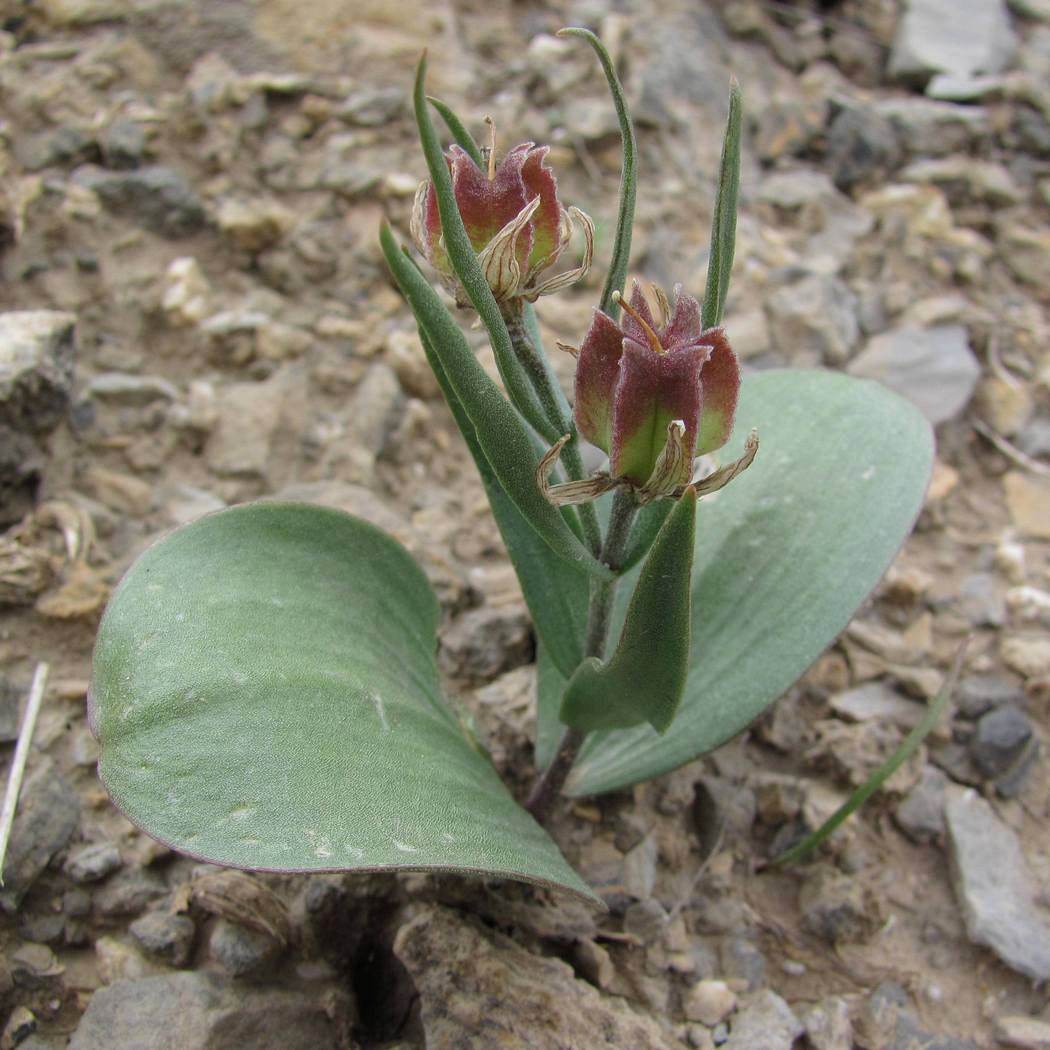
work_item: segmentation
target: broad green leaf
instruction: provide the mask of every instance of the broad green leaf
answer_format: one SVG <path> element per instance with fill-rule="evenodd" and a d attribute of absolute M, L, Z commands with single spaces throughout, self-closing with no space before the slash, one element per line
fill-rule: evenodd
<path fill-rule="evenodd" d="M 592 896 L 543 830 L 514 802 L 484 754 L 472 748 L 442 696 L 434 660 L 438 609 L 424 574 L 401 547 L 374 527 L 335 510 L 288 502 L 242 505 L 198 520 L 160 540 L 133 565 L 111 600 L 100 629 L 94 661 L 91 720 L 101 746 L 100 772 L 116 804 L 147 833 L 190 855 L 231 866 L 288 872 L 417 870 L 459 872 L 518 879 Z"/>
<path fill-rule="evenodd" d="M 672 721 L 680 703 L 689 668 L 690 626 L 690 589 L 695 531 L 696 494 L 690 487 L 669 514 L 643 564 L 626 613 L 625 622 L 614 652 L 606 662 L 589 656 L 571 677 L 561 707 L 561 722 L 586 732 L 602 729 L 624 729 L 647 723 L 662 734 Z"/>
<path fill-rule="evenodd" d="M 722 148 L 719 178 L 712 225 L 707 279 L 702 312 L 702 325 L 705 330 L 721 323 L 728 292 L 735 251 L 736 217 L 739 188 L 742 112 L 742 101 L 738 82 L 731 81 L 728 119 Z"/>
<path fill-rule="evenodd" d="M 536 482 L 535 473 L 539 460 L 524 422 L 475 358 L 464 336 L 432 287 L 398 245 L 385 223 L 380 232 L 381 247 L 396 281 L 441 365 L 450 385 L 473 426 L 478 443 L 503 489 L 529 524 L 559 557 L 600 577 L 609 578 L 610 571 L 590 554 L 556 508 L 545 500 Z"/>
<path fill-rule="evenodd" d="M 415 116 L 422 149 L 437 198 L 445 249 L 462 286 L 488 333 L 499 372 L 510 399 L 533 427 L 552 444 L 562 433 L 549 422 L 530 383 L 515 356 L 507 326 L 487 281 L 458 209 L 446 160 L 430 116 L 425 90 L 426 60 L 425 54 L 418 63 L 413 98 Z"/>
<path fill-rule="evenodd" d="M 480 149 L 465 125 L 451 108 L 442 101 L 432 96 L 426 98 L 442 118 L 453 139 L 470 157 L 479 168 L 485 168 L 485 162 Z"/>
<path fill-rule="evenodd" d="M 648 779 L 710 752 L 745 728 L 801 675 L 842 630 L 885 572 L 921 508 L 934 452 L 929 427 L 914 407 L 880 385 L 831 372 L 782 370 L 747 375 L 742 385 L 734 438 L 721 455 L 726 463 L 739 454 L 746 433 L 757 426 L 762 444 L 752 466 L 723 490 L 699 501 L 693 575 L 691 669 L 682 705 L 668 732 L 661 737 L 648 727 L 595 734 L 587 741 L 565 790 L 572 795 L 599 793 Z M 540 718 L 556 717 L 558 682 L 548 674 L 540 707 Z M 621 586 L 621 599 L 629 595 L 629 580 Z"/>
<path fill-rule="evenodd" d="M 540 642 L 549 649 L 552 659 L 563 674 L 571 674 L 581 660 L 589 590 L 588 577 L 584 572 L 571 567 L 544 543 L 506 495 L 482 450 L 473 427 L 425 334 L 421 329 L 420 335 L 427 358 L 467 445 L 484 484 L 491 508 L 516 572 Z"/>
<path fill-rule="evenodd" d="M 557 35 L 578 37 L 586 41 L 596 53 L 607 81 L 619 122 L 622 144 L 622 165 L 617 224 L 610 264 L 600 302 L 600 308 L 615 320 L 619 317 L 620 308 L 613 296 L 613 292 L 623 292 L 629 265 L 636 196 L 637 174 L 636 146 L 634 128 L 624 93 L 610 56 L 601 41 L 592 31 L 583 28 L 571 27 L 560 30 Z"/>

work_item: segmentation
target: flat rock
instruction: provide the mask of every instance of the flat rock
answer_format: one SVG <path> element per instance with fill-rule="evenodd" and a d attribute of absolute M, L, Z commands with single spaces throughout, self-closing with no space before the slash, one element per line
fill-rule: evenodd
<path fill-rule="evenodd" d="M 0 427 L 8 427 L 17 432 L 39 435 L 53 430 L 68 408 L 73 379 L 75 348 L 75 315 L 68 313 L 46 310 L 0 312 Z"/>
<path fill-rule="evenodd" d="M 889 59 L 888 72 L 893 79 L 924 83 L 935 73 L 946 73 L 965 78 L 978 73 L 998 73 L 1007 68 L 1016 51 L 1017 41 L 1005 3 L 1001 0 L 908 0 L 903 16 L 899 20 Z"/>
<path fill-rule="evenodd" d="M 934 767 L 926 766 L 919 782 L 898 806 L 894 814 L 895 821 L 904 833 L 915 842 L 931 841 L 944 833 L 944 816 L 945 794 L 949 779 L 942 771 Z"/>
<path fill-rule="evenodd" d="M 332 1021 L 319 994 L 306 995 L 283 988 L 258 988 L 230 984 L 213 975 L 201 972 L 189 972 L 119 981 L 94 993 L 69 1045 L 69 1050 L 222 1050 L 336 1050 L 344 1045 L 337 1023 Z"/>
<path fill-rule="evenodd" d="M 797 1038 L 802 1035 L 805 1028 L 782 997 L 769 990 L 763 990 L 738 1012 L 732 1024 L 729 1039 L 722 1044 L 723 1050 L 791 1050 Z"/>
<path fill-rule="evenodd" d="M 534 955 L 500 934 L 483 930 L 445 909 L 425 907 L 397 933 L 393 950 L 416 984 L 427 1047 L 431 1050 L 491 1050 L 495 1045 L 510 1050 L 562 1050 L 569 1046 L 592 1050 L 678 1050 L 680 1044 L 652 1018 L 636 1015 L 622 999 L 604 997 L 592 986 L 575 978 L 572 969 L 559 959 Z"/>
<path fill-rule="evenodd" d="M 980 376 L 980 365 L 969 346 L 965 327 L 958 325 L 944 325 L 925 328 L 906 326 L 879 334 L 870 340 L 865 348 L 848 366 L 848 371 L 855 376 L 880 380 L 917 406 L 932 424 L 940 424 L 958 415 L 968 404 Z"/>
<path fill-rule="evenodd" d="M 965 150 L 992 132 L 991 119 L 986 108 L 924 98 L 886 98 L 875 104 L 875 112 L 890 122 L 899 141 L 906 152 L 917 157 L 943 156 Z"/>
<path fill-rule="evenodd" d="M 158 165 L 148 166 L 129 171 L 110 171 L 87 164 L 74 173 L 74 182 L 93 191 L 109 212 L 124 216 L 165 238 L 176 239 L 188 236 L 203 229 L 208 220 L 203 204 L 186 178 L 173 168 Z"/>
<path fill-rule="evenodd" d="M 771 332 L 775 345 L 786 355 L 808 351 L 815 352 L 824 364 L 842 365 L 850 358 L 860 339 L 856 297 L 847 285 L 836 277 L 822 274 L 805 274 L 800 279 L 774 290 L 767 303 Z"/>
<path fill-rule="evenodd" d="M 1050 539 L 1050 483 L 1044 480 L 1033 478 L 1019 471 L 1011 471 L 1003 480 L 1007 505 L 1012 521 L 1024 534 L 1037 539 Z"/>
<path fill-rule="evenodd" d="M 831 708 L 837 714 L 851 721 L 860 722 L 878 720 L 888 722 L 905 729 L 911 729 L 921 721 L 926 709 L 923 704 L 906 698 L 890 685 L 882 681 L 872 681 L 832 696 L 829 701 Z"/>
<path fill-rule="evenodd" d="M 945 810 L 954 887 L 970 939 L 993 950 L 1008 966 L 1036 981 L 1050 980 L 1050 928 L 1040 919 L 1033 886 L 1016 833 L 1000 820 L 988 802 L 972 791 L 960 790 L 949 794 Z"/>

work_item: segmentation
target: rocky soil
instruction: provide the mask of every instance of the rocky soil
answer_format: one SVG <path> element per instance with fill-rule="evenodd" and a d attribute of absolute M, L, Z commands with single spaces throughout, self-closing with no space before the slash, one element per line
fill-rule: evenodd
<path fill-rule="evenodd" d="M 0 0 L 0 739 L 9 757 L 35 662 L 52 668 L 0 891 L 0 1047 L 33 1050 L 544 1048 L 896 1050 L 1050 1046 L 1050 765 L 1050 225 L 1050 4 L 1045 0 L 694 0 L 521 2 L 328 0 Z M 614 218 L 619 159 L 614 114 L 589 51 L 550 35 L 566 23 L 599 30 L 617 57 L 638 120 L 643 174 L 634 270 L 663 284 L 702 289 L 712 190 L 729 75 L 743 83 L 748 117 L 737 262 L 726 327 L 747 366 L 817 365 L 880 378 L 916 402 L 938 429 L 939 457 L 920 524 L 883 584 L 837 643 L 750 733 L 705 760 L 629 792 L 564 806 L 553 832 L 610 908 L 606 916 L 520 886 L 414 876 L 281 878 L 221 872 L 176 856 L 137 832 L 106 802 L 83 712 L 93 634 L 109 591 L 134 556 L 166 529 L 228 503 L 279 493 L 339 506 L 389 529 L 422 560 L 445 610 L 441 660 L 451 694 L 471 706 L 509 780 L 529 776 L 533 644 L 526 612 L 475 475 L 378 254 L 375 231 L 384 214 L 403 232 L 422 167 L 405 101 L 413 64 L 428 46 L 432 88 L 476 124 L 491 114 L 503 142 L 550 141 L 564 199 L 594 215 L 605 253 Z M 805 866 L 760 872 L 760 863 L 819 821 L 894 748 L 938 688 L 960 639 L 976 634 L 952 710 L 914 759 Z M 547 340 L 580 341 L 602 267 L 587 285 L 540 304 Z"/>

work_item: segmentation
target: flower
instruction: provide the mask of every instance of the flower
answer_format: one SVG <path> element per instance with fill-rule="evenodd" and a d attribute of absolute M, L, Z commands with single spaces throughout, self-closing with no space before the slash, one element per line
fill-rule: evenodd
<path fill-rule="evenodd" d="M 629 302 L 619 299 L 625 313 L 621 325 L 598 308 L 577 356 L 574 416 L 579 433 L 609 455 L 609 471 L 584 481 L 551 486 L 546 479 L 567 437 L 549 451 L 539 470 L 541 488 L 553 503 L 583 502 L 619 485 L 634 488 L 641 504 L 663 496 L 679 496 L 692 479 L 694 458 L 720 449 L 731 436 L 740 381 L 739 366 L 722 327 L 702 329 L 700 304 L 675 286 L 673 308 L 656 288 L 662 320 L 658 326 L 637 281 Z M 757 449 L 757 436 L 750 435 L 742 459 L 696 483 L 698 495 L 721 487 L 749 465 Z"/>
<path fill-rule="evenodd" d="M 533 303 L 539 296 L 555 292 L 579 280 L 589 269 L 592 255 L 594 226 L 590 218 L 574 206 L 566 209 L 559 202 L 554 174 L 544 163 L 549 148 L 526 142 L 511 149 L 497 167 L 490 148 L 488 170 L 483 172 L 460 146 L 452 145 L 446 156 L 457 206 L 493 294 L 501 305 L 519 298 Z M 411 234 L 420 251 L 452 287 L 461 306 L 467 304 L 445 247 L 435 187 L 427 180 L 417 190 L 411 222 Z M 540 280 L 542 273 L 555 264 L 570 240 L 577 221 L 585 234 L 585 252 L 580 267 Z"/>

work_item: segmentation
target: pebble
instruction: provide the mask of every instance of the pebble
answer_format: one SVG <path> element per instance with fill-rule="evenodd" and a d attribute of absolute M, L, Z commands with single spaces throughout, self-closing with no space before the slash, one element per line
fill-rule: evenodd
<path fill-rule="evenodd" d="M 868 107 L 843 107 L 828 125 L 826 145 L 827 160 L 836 187 L 847 192 L 858 184 L 885 179 L 901 160 L 901 146 L 893 126 L 889 120 L 875 109 Z"/>
<path fill-rule="evenodd" d="M 406 102 L 406 93 L 402 87 L 389 87 L 365 86 L 346 97 L 336 109 L 334 115 L 347 124 L 365 127 L 377 127 L 386 125 L 396 120 L 403 110 Z"/>
<path fill-rule="evenodd" d="M 766 980 L 768 965 L 767 960 L 755 943 L 746 936 L 737 934 L 726 937 L 721 943 L 719 954 L 723 974 L 726 978 L 740 980 L 750 992 L 762 987 Z"/>
<path fill-rule="evenodd" d="M 1002 640 L 1000 650 L 1002 660 L 1006 667 L 1027 679 L 1035 679 L 1050 675 L 1050 639 L 1044 635 L 1013 635 Z"/>
<path fill-rule="evenodd" d="M 876 104 L 875 111 L 889 121 L 906 152 L 917 157 L 943 156 L 965 150 L 993 133 L 991 119 L 984 107 L 958 105 L 954 103 L 920 98 L 888 98 Z"/>
<path fill-rule="evenodd" d="M 979 73 L 998 73 L 1006 69 L 1016 51 L 1017 41 L 1005 3 L 1001 0 L 909 0 L 898 23 L 890 54 L 887 72 L 890 77 L 901 81 L 925 83 L 935 73 L 948 73 L 965 79 Z"/>
<path fill-rule="evenodd" d="M 989 711 L 978 720 L 975 732 L 969 743 L 970 754 L 976 765 L 987 777 L 996 778 L 1010 769 L 1024 750 L 1033 736 L 1033 727 L 1024 712 L 1012 705 L 1003 705 Z"/>
<path fill-rule="evenodd" d="M 732 1023 L 729 1038 L 722 1045 L 725 1050 L 791 1050 L 795 1042 L 803 1033 L 804 1027 L 783 998 L 769 990 L 763 990 L 755 995 L 748 1003 L 740 1008 Z"/>
<path fill-rule="evenodd" d="M 811 933 L 834 945 L 863 942 L 869 938 L 878 927 L 880 919 L 875 901 L 860 882 L 827 865 L 821 865 L 806 878 L 800 889 L 799 902 L 803 926 Z"/>
<path fill-rule="evenodd" d="M 497 606 L 486 604 L 459 615 L 440 635 L 439 663 L 446 672 L 473 681 L 488 681 L 507 671 L 531 662 L 535 646 L 530 618 L 523 603 L 514 602 Z"/>
<path fill-rule="evenodd" d="M 164 238 L 177 239 L 189 236 L 203 229 L 208 220 L 203 204 L 191 185 L 179 171 L 165 166 L 148 166 L 130 171 L 115 172 L 88 165 L 77 169 L 73 176 L 75 183 L 93 191 L 109 211 L 128 218 Z"/>
<path fill-rule="evenodd" d="M 853 722 L 884 721 L 905 729 L 911 729 L 921 720 L 925 712 L 925 706 L 903 696 L 887 682 L 879 680 L 865 683 L 847 691 L 833 695 L 829 700 L 830 708 L 839 715 Z"/>
<path fill-rule="evenodd" d="M 916 405 L 932 424 L 939 424 L 958 416 L 970 401 L 981 373 L 980 365 L 969 346 L 966 329 L 958 325 L 926 327 L 902 327 L 875 336 L 846 369 L 855 376 L 878 379 Z"/>
<path fill-rule="evenodd" d="M 994 574 L 982 572 L 969 575 L 960 583 L 958 600 L 954 603 L 958 613 L 976 627 L 1001 627 L 1006 620 L 1006 609 L 1005 598 L 1000 583 Z"/>
<path fill-rule="evenodd" d="M 1018 471 L 1011 471 L 1003 479 L 1007 507 L 1013 522 L 1024 534 L 1032 538 L 1045 540 L 1050 539 L 1050 482 L 1034 478 Z"/>
<path fill-rule="evenodd" d="M 129 931 L 145 951 L 174 967 L 183 967 L 190 961 L 196 932 L 195 924 L 188 916 L 159 911 L 147 913 L 130 924 Z"/>
<path fill-rule="evenodd" d="M 898 806 L 894 814 L 895 822 L 909 838 L 918 843 L 934 840 L 943 835 L 945 829 L 944 818 L 945 793 L 949 780 L 942 771 L 932 766 L 925 766 L 919 781 Z"/>
<path fill-rule="evenodd" d="M 700 1022 L 708 1027 L 712 1027 L 727 1018 L 736 1007 L 737 997 L 725 982 L 720 980 L 705 979 L 700 981 L 685 993 L 683 1000 L 683 1010 L 688 1020 Z"/>
<path fill-rule="evenodd" d="M 281 954 L 280 942 L 268 933 L 220 918 L 216 921 L 208 941 L 209 954 L 230 976 L 241 977 L 256 973 L 266 967 Z"/>
<path fill-rule="evenodd" d="M 812 1050 L 853 1050 L 853 1029 L 848 1002 L 842 996 L 833 996 L 812 1005 L 802 1013 L 801 1020 L 805 1029 L 806 1039 Z"/>
<path fill-rule="evenodd" d="M 1020 704 L 1024 702 L 1024 692 L 1011 677 L 1000 673 L 969 674 L 960 681 L 955 692 L 954 701 L 959 712 L 963 717 L 975 719 L 997 706 L 1009 703 Z"/>
<path fill-rule="evenodd" d="M 139 166 L 146 152 L 147 146 L 147 134 L 142 124 L 136 121 L 125 119 L 116 119 L 109 123 L 99 134 L 98 143 L 105 166 L 111 169 L 131 169 Z"/>
<path fill-rule="evenodd" d="M 226 198 L 219 206 L 217 213 L 217 222 L 221 232 L 231 240 L 238 249 L 252 254 L 256 254 L 270 247 L 280 240 L 293 224 L 295 215 L 280 202 L 270 199 L 248 199 Z"/>
<path fill-rule="evenodd" d="M 118 869 L 121 865 L 121 857 L 118 848 L 111 842 L 100 842 L 86 846 L 72 854 L 65 865 L 65 869 L 73 881 L 81 884 L 99 881 Z"/>
<path fill-rule="evenodd" d="M 1003 1015 L 995 1019 L 995 1035 L 1001 1045 L 1019 1050 L 1050 1050 L 1050 1019 L 1043 1019 L 1021 1015 Z"/>
<path fill-rule="evenodd" d="M 1016 833 L 999 819 L 991 805 L 972 790 L 957 789 L 948 794 L 946 816 L 954 888 L 970 939 L 993 950 L 1007 965 L 1035 981 L 1050 980 L 1050 929 L 1039 919 L 1034 897 L 1034 889 Z"/>
<path fill-rule="evenodd" d="M 1005 221 L 999 225 L 997 241 L 1001 258 L 1018 278 L 1036 288 L 1045 288 L 1050 281 L 1050 232 L 1043 228 L 1033 228 L 1023 222 Z"/>
<path fill-rule="evenodd" d="M 849 359 L 860 340 L 856 297 L 846 284 L 836 277 L 819 274 L 805 274 L 799 279 L 776 289 L 767 299 L 766 307 L 769 318 L 769 328 L 774 344 L 781 352 L 790 357 L 800 354 L 815 353 L 819 361 L 828 365 L 843 365 Z"/>
<path fill-rule="evenodd" d="M 167 891 L 165 883 L 157 874 L 137 868 L 132 868 L 118 874 L 107 881 L 103 887 L 95 894 L 95 906 L 98 913 L 105 917 L 120 917 L 137 915 L 143 911 L 149 903 L 165 895 Z"/>
<path fill-rule="evenodd" d="M 47 310 L 0 312 L 0 427 L 8 427 L 17 432 L 29 434 L 48 434 L 67 413 L 71 396 L 76 349 L 75 334 L 76 319 L 73 314 Z M 0 475 L 0 487 L 5 482 Z"/>
<path fill-rule="evenodd" d="M 161 303 L 169 322 L 179 326 L 191 326 L 199 324 L 208 316 L 210 309 L 211 288 L 198 261 L 192 256 L 182 256 L 171 261 L 165 273 Z"/>

